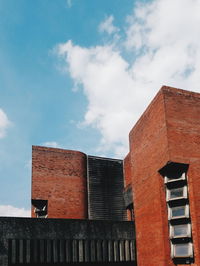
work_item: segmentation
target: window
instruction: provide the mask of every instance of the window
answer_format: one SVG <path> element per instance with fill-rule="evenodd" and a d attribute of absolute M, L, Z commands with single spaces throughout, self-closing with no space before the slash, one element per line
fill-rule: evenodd
<path fill-rule="evenodd" d="M 173 176 L 171 177 L 165 176 L 164 178 L 164 182 L 167 183 L 178 181 L 182 180 L 186 180 L 186 174 L 185 173 L 181 173 L 183 174 L 178 177 L 174 178 Z"/>
<path fill-rule="evenodd" d="M 187 205 L 183 205 L 185 206 L 181 206 L 171 207 L 172 208 L 168 207 L 168 217 L 169 215 L 168 219 L 170 220 L 171 219 L 184 218 L 188 218 L 189 216 L 189 206 Z"/>
<path fill-rule="evenodd" d="M 171 257 L 176 264 L 187 264 L 193 261 L 193 251 L 191 223 L 189 219 L 190 217 L 188 193 L 187 184 L 187 175 L 188 165 L 169 161 L 163 168 L 158 171 L 164 177 L 164 181 L 166 190 L 166 198 L 168 209 L 169 234 L 171 246 Z"/>
<path fill-rule="evenodd" d="M 34 207 L 34 211 L 36 215 L 37 218 L 47 218 L 48 216 L 48 202 L 47 200 L 37 199 L 32 199 L 32 204 Z"/>
<path fill-rule="evenodd" d="M 43 206 L 45 207 L 39 209 L 37 208 L 34 209 L 35 214 L 36 212 L 36 217 L 39 218 L 47 218 L 47 206 Z"/>
<path fill-rule="evenodd" d="M 166 198 L 167 196 L 167 201 L 179 199 L 183 198 L 187 198 L 187 187 L 185 186 L 183 187 L 177 188 L 167 189 Z"/>
<path fill-rule="evenodd" d="M 188 224 L 175 225 L 171 226 L 173 225 L 170 225 L 170 237 L 172 238 L 187 237 L 191 237 L 191 226 L 188 222 Z"/>
<path fill-rule="evenodd" d="M 171 244 L 171 254 L 172 258 L 177 258 L 192 257 L 193 255 L 193 247 L 192 243 L 185 243 L 183 244 Z"/>

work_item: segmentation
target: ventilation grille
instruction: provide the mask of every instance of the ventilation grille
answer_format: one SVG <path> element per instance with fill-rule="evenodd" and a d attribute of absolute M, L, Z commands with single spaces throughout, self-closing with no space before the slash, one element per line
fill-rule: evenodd
<path fill-rule="evenodd" d="M 84 262 L 122 262 L 135 261 L 135 244 L 134 240 L 79 240 L 67 240 L 53 239 L 55 240 L 33 239 L 30 240 L 26 239 L 8 239 L 8 253 L 9 265 L 19 264 L 42 263 L 48 264 L 57 263 Z"/>
<path fill-rule="evenodd" d="M 123 165 L 121 160 L 117 160 L 101 158 L 92 156 L 88 156 L 88 205 L 89 219 L 100 220 L 116 220 L 121 221 L 126 220 L 126 216 L 125 207 L 123 196 L 124 181 L 123 176 Z"/>

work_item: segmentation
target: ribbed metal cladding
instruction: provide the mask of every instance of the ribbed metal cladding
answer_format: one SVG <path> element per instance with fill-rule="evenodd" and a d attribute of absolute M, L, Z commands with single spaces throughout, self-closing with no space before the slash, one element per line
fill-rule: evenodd
<path fill-rule="evenodd" d="M 89 262 L 124 262 L 135 261 L 135 241 L 126 239 L 116 240 L 109 240 L 95 239 L 91 240 L 83 239 L 75 239 L 71 240 L 67 239 L 8 239 L 8 265 L 22 265 L 53 264 L 64 263 Z"/>
<path fill-rule="evenodd" d="M 123 174 L 123 164 L 122 160 L 113 159 L 97 157 L 93 156 L 87 156 L 87 162 L 88 194 L 88 213 L 89 219 L 100 220 L 116 220 L 121 221 L 126 220 L 126 216 L 125 207 L 123 196 L 124 181 Z"/>

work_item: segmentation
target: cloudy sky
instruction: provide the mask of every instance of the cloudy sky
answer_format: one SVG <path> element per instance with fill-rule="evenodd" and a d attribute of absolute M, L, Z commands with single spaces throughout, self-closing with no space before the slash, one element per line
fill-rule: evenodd
<path fill-rule="evenodd" d="M 88 154 L 112 157 L 123 158 L 128 150 L 128 133 L 162 85 L 167 85 L 200 92 L 200 0 L 100 0 L 58 0 L 54 1 L 46 0 L 0 0 L 0 215 L 11 216 L 29 216 L 31 183 L 31 145 L 42 145 L 79 150 Z"/>

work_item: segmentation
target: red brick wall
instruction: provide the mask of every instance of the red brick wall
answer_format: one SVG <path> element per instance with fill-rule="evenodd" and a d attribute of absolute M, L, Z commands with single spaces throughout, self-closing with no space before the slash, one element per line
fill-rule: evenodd
<path fill-rule="evenodd" d="M 41 199 L 48 200 L 48 218 L 72 218 L 83 219 L 87 218 L 87 191 L 86 168 L 86 155 L 80 152 L 60 149 L 32 146 L 32 199 Z M 32 217 L 35 217 L 35 215 L 32 210 Z"/>
<path fill-rule="evenodd" d="M 166 111 L 169 147 L 170 161 L 189 163 L 188 179 L 188 183 L 190 206 L 190 212 L 192 220 L 192 227 L 194 247 L 195 259 L 195 265 L 200 265 L 200 94 L 195 93 L 186 91 L 169 88 L 165 88 L 164 92 Z"/>
<path fill-rule="evenodd" d="M 162 91 L 160 91 L 130 133 L 130 152 L 132 168 L 132 187 L 134 195 L 134 205 L 136 229 L 136 235 L 137 257 L 139 266 L 169 266 L 173 264 L 170 258 L 170 249 L 168 227 L 167 211 L 165 197 L 165 191 L 163 181 L 157 171 L 169 161 L 166 121 L 164 99 Z"/>
<path fill-rule="evenodd" d="M 170 252 L 168 226 L 167 211 L 163 178 L 158 174 L 158 170 L 164 166 L 169 161 L 189 164 L 188 181 L 190 206 L 190 210 L 192 221 L 192 229 L 194 245 L 195 261 L 194 266 L 200 266 L 200 205 L 200 157 L 200 94 L 185 91 L 167 87 L 162 87 L 158 94 L 134 127 L 130 133 L 130 147 L 132 186 L 134 193 L 137 250 L 138 266 L 167 266 L 174 265 L 170 257 Z"/>

